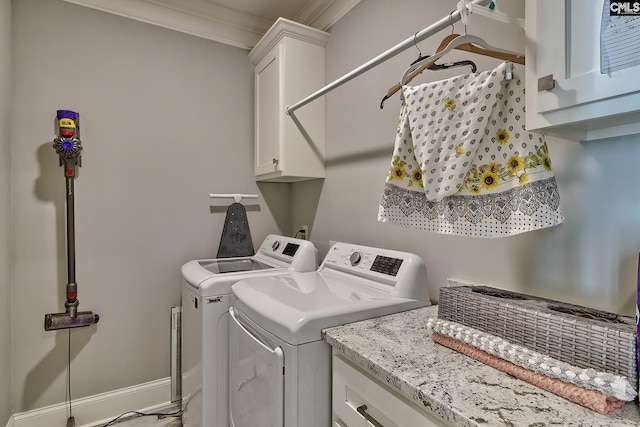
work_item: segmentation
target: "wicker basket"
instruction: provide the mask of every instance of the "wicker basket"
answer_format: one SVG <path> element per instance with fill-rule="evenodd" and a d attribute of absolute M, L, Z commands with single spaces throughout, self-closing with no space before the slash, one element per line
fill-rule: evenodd
<path fill-rule="evenodd" d="M 484 286 L 441 287 L 438 314 L 439 318 L 452 321 L 487 332 L 528 348 L 582 368 L 589 368 L 625 376 L 632 386 L 637 387 L 638 381 L 635 319 L 628 317 L 579 306 Z"/>

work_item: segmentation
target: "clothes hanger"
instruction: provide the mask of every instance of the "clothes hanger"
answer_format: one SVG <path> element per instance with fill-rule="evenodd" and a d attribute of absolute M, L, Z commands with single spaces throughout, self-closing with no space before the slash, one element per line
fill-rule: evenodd
<path fill-rule="evenodd" d="M 420 62 L 416 63 L 408 68 L 403 75 L 401 81 L 401 86 L 409 82 L 415 77 L 434 63 L 440 58 L 454 49 L 462 50 L 478 54 L 508 61 L 524 65 L 526 57 L 522 54 L 494 47 L 479 37 L 468 34 L 461 35 L 455 34 L 450 34 L 442 40 L 435 54 Z"/>
<path fill-rule="evenodd" d="M 449 16 L 452 29 L 452 33 L 444 38 L 439 45 L 434 55 L 426 57 L 420 61 L 414 62 L 405 72 L 400 82 L 390 87 L 381 103 L 381 110 L 384 101 L 400 90 L 402 86 L 410 81 L 425 70 L 438 65 L 435 63 L 438 59 L 454 49 L 462 50 L 478 54 L 508 61 L 507 78 L 511 78 L 512 63 L 525 64 L 525 56 L 519 53 L 493 47 L 481 38 L 467 34 L 466 28 L 467 28 L 468 17 L 471 11 L 467 2 L 463 0 L 458 5 L 458 10 L 462 19 L 465 24 L 465 34 L 462 36 L 453 33 L 453 23 L 451 23 L 451 13 Z M 493 8 L 491 18 L 501 21 L 511 23 L 503 19 L 501 15 L 508 16 L 497 10 L 497 5 L 492 1 Z"/>
<path fill-rule="evenodd" d="M 451 50 L 448 45 L 455 39 L 456 43 L 453 48 L 495 58 L 509 61 L 523 65 L 525 64 L 525 56 L 519 53 L 493 47 L 481 38 L 467 34 L 461 36 L 457 34 L 451 34 L 444 38 L 438 47 L 437 52 L 444 54 Z"/>
<path fill-rule="evenodd" d="M 470 65 L 472 68 L 472 72 L 475 72 L 477 68 L 474 62 L 469 60 L 462 61 L 456 61 L 451 63 L 441 64 L 433 64 L 428 68 L 431 70 L 440 70 L 454 67 L 455 66 L 463 66 Z M 422 60 L 427 59 L 430 55 L 423 56 L 421 51 L 416 40 L 417 32 L 414 35 L 414 44 L 418 52 L 418 58 L 409 65 L 413 65 L 417 63 Z"/>
<path fill-rule="evenodd" d="M 477 66 L 473 61 L 469 60 L 462 60 L 443 64 L 437 64 L 433 63 L 425 68 L 431 70 L 439 70 L 459 67 L 464 66 L 471 66 L 471 72 L 474 73 L 477 71 Z M 381 101 L 380 105 L 380 109 L 383 109 L 384 102 L 398 91 L 401 87 L 400 83 L 397 83 L 389 89 L 387 93 Z M 418 63 L 423 60 L 428 59 L 431 55 L 423 56 L 416 42 L 415 45 L 419 53 L 418 58 L 409 65 L 412 66 Z"/>
<path fill-rule="evenodd" d="M 434 63 L 425 68 L 434 71 L 440 70 L 459 67 L 466 66 L 471 66 L 471 73 L 475 73 L 477 70 L 477 66 L 473 61 L 469 60 L 462 60 L 448 63 L 440 64 L 436 64 Z M 395 94 L 401 87 L 401 83 L 397 83 L 391 87 L 381 101 L 380 105 L 380 109 L 383 109 L 383 105 L 385 101 Z M 431 57 L 427 55 L 415 61 L 410 65 L 413 65 L 421 60 Z"/>

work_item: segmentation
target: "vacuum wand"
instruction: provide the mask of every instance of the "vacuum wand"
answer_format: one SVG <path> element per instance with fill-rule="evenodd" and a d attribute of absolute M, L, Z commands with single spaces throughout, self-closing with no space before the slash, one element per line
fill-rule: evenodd
<path fill-rule="evenodd" d="M 75 241 L 74 202 L 74 180 L 76 176 L 77 167 L 81 166 L 81 156 L 82 146 L 79 137 L 79 118 L 76 112 L 68 110 L 57 110 L 58 135 L 53 142 L 53 147 L 59 156 L 60 165 L 63 167 L 66 180 L 66 206 L 67 258 L 67 271 L 68 281 L 66 287 L 65 313 L 46 314 L 44 326 L 46 331 L 87 326 L 98 322 L 99 316 L 89 311 L 78 312 L 77 286 L 75 274 Z"/>

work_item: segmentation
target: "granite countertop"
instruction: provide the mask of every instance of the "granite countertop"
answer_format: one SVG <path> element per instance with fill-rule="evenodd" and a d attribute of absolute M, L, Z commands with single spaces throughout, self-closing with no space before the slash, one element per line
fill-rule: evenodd
<path fill-rule="evenodd" d="M 323 339 L 339 353 L 409 399 L 437 414 L 453 426 L 590 426 L 640 426 L 640 417 L 637 400 L 613 411 L 605 416 L 486 365 L 432 341 L 426 326 L 428 317 L 437 317 L 437 306 L 423 308 L 327 329 L 323 331 Z"/>

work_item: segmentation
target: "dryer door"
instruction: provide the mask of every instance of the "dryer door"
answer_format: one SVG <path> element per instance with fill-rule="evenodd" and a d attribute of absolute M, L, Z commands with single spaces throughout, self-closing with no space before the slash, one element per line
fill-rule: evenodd
<path fill-rule="evenodd" d="M 230 427 L 283 427 L 284 397 L 284 354 L 281 347 L 271 348 L 240 323 L 232 306 L 230 310 L 229 387 L 230 411 Z"/>

